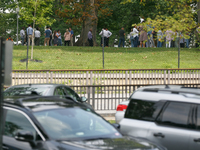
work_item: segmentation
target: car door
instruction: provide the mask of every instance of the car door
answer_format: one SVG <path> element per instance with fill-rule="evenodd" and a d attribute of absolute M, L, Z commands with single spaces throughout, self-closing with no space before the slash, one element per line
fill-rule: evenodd
<path fill-rule="evenodd" d="M 159 116 L 157 120 L 150 128 L 147 137 L 150 140 L 156 143 L 158 143 L 166 147 L 170 150 L 189 150 L 189 139 L 191 131 L 192 125 L 191 121 L 189 118 L 191 115 L 191 109 L 194 105 L 187 103 L 173 102 L 169 102 L 163 110 L 162 112 Z"/>
<path fill-rule="evenodd" d="M 196 111 L 194 116 L 195 120 L 197 117 L 196 126 L 195 130 L 190 133 L 189 144 L 189 150 L 199 150 L 200 148 L 200 106 L 199 104 L 196 108 Z"/>
<path fill-rule="evenodd" d="M 5 116 L 4 124 L 3 143 L 3 150 L 32 150 L 37 148 L 38 149 L 42 148 L 43 146 L 41 137 L 38 134 L 36 130 L 28 119 L 27 115 L 24 113 L 18 110 L 10 108 L 4 108 L 4 112 Z M 34 141 L 36 144 L 36 141 L 41 141 L 40 146 L 38 147 L 31 142 L 26 142 L 22 140 L 16 139 L 16 133 L 19 131 L 28 131 L 34 134 Z"/>

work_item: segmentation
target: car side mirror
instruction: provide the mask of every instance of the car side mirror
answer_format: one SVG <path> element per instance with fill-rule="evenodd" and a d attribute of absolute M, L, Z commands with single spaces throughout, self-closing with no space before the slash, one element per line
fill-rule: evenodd
<path fill-rule="evenodd" d="M 21 130 L 17 131 L 17 133 L 15 135 L 15 139 L 21 141 L 25 141 L 30 142 L 34 140 L 34 136 L 32 132 L 23 130 Z"/>
<path fill-rule="evenodd" d="M 87 98 L 85 97 L 81 97 L 81 101 L 84 102 L 88 101 L 87 100 Z"/>
<path fill-rule="evenodd" d="M 119 130 L 120 128 L 120 124 L 114 123 L 113 122 L 112 126 Z"/>

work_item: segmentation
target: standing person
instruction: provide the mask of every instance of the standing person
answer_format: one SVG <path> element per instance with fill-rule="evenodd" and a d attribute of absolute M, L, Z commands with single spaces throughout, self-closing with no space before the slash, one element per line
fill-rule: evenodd
<path fill-rule="evenodd" d="M 134 29 L 131 29 L 130 36 L 131 47 L 134 47 L 134 41 L 133 34 L 134 36 L 133 30 Z"/>
<path fill-rule="evenodd" d="M 184 37 L 182 33 L 180 33 L 180 47 L 183 48 L 185 47 L 185 41 Z"/>
<path fill-rule="evenodd" d="M 105 34 L 106 38 L 106 41 L 105 46 L 108 47 L 109 45 L 109 37 L 113 34 L 107 29 L 109 28 L 104 29 L 106 30 Z"/>
<path fill-rule="evenodd" d="M 64 40 L 64 45 L 65 47 L 67 43 L 69 47 L 69 45 L 71 36 L 71 34 L 67 28 L 66 31 L 64 35 L 65 41 Z"/>
<path fill-rule="evenodd" d="M 20 35 L 21 39 L 22 43 L 21 41 L 22 46 L 24 46 L 25 36 L 25 34 L 24 27 L 20 30 Z"/>
<path fill-rule="evenodd" d="M 125 33 L 124 28 L 123 26 L 119 32 L 119 43 L 118 47 L 122 46 L 121 45 L 121 41 L 123 43 L 123 47 L 124 47 L 125 41 Z"/>
<path fill-rule="evenodd" d="M 104 46 L 105 48 L 107 38 L 106 37 L 107 33 L 105 32 L 107 32 L 104 27 L 99 34 L 101 37 L 101 47 Z M 103 42 L 102 37 L 104 40 L 104 44 L 103 46 Z"/>
<path fill-rule="evenodd" d="M 166 48 L 169 47 L 170 49 L 171 45 L 171 41 L 173 38 L 172 37 L 173 31 L 169 30 L 167 30 L 165 34 L 166 34 Z"/>
<path fill-rule="evenodd" d="M 135 24 L 131 25 L 133 26 L 133 37 L 134 43 L 134 47 L 137 47 L 138 45 L 138 39 L 139 39 L 138 35 L 139 31 L 137 29 L 137 25 Z"/>
<path fill-rule="evenodd" d="M 143 26 L 140 26 L 140 35 L 139 39 L 140 43 L 140 47 L 145 47 L 145 42 L 146 42 L 148 38 L 147 37 L 147 33 L 143 28 Z"/>
<path fill-rule="evenodd" d="M 49 43 L 49 46 L 52 46 L 52 28 L 50 27 L 49 29 L 51 32 Z"/>
<path fill-rule="evenodd" d="M 157 47 L 162 47 L 162 44 L 163 34 L 161 30 L 160 29 L 157 33 Z"/>
<path fill-rule="evenodd" d="M 88 36 L 89 46 L 93 47 L 93 40 L 92 29 L 90 29 L 88 33 Z"/>
<path fill-rule="evenodd" d="M 28 39 L 27 38 L 28 45 L 30 45 L 32 40 L 33 29 L 30 24 L 29 25 L 26 31 L 27 31 L 27 37 Z"/>
<path fill-rule="evenodd" d="M 44 43 L 44 47 L 45 45 L 49 46 L 49 43 L 51 32 L 49 29 L 49 27 L 47 27 L 44 34 L 45 36 Z"/>
<path fill-rule="evenodd" d="M 37 26 L 35 33 L 35 45 L 38 46 L 39 46 L 40 42 L 41 33 L 40 32 L 38 27 Z"/>
<path fill-rule="evenodd" d="M 57 46 L 58 42 L 58 40 L 57 31 L 55 29 L 53 34 L 54 42 L 54 46 Z"/>
<path fill-rule="evenodd" d="M 153 38 L 153 30 L 154 30 L 151 26 L 151 24 L 150 24 L 148 25 L 147 26 L 147 35 L 148 39 L 147 43 L 147 47 L 155 47 L 155 44 Z M 151 45 L 150 46 L 150 44 L 151 44 Z"/>
<path fill-rule="evenodd" d="M 9 38 L 8 36 L 7 41 L 12 41 L 13 43 L 13 38 L 12 40 L 11 35 L 9 35 Z"/>
<path fill-rule="evenodd" d="M 70 45 L 73 46 L 73 37 L 74 33 L 72 29 L 70 27 L 69 30 L 70 34 L 71 32 Z"/>
<path fill-rule="evenodd" d="M 57 44 L 58 46 L 62 46 L 62 42 L 60 30 L 59 31 L 58 29 L 56 34 L 58 38 L 58 43 Z"/>

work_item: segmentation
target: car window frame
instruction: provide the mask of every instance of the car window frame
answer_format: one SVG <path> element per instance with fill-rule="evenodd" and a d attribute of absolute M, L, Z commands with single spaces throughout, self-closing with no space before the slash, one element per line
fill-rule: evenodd
<path fill-rule="evenodd" d="M 82 102 L 80 96 L 72 89 L 70 87 L 64 86 L 64 89 L 68 97 L 69 96 L 71 95 L 68 95 L 68 89 L 74 92 L 74 96 L 77 97 L 79 98 L 77 99 L 78 98 L 74 99 L 79 102 Z M 75 98 L 73 97 L 72 97 L 73 99 Z M 76 95 L 77 96 L 75 96 L 75 95 Z"/>
<path fill-rule="evenodd" d="M 154 101 L 152 100 L 140 99 L 131 98 L 129 99 L 130 101 L 126 110 L 124 117 L 125 118 L 129 119 L 133 119 L 143 121 L 155 122 L 158 117 L 162 111 L 165 106 L 167 102 L 166 100 L 162 100 Z M 158 111 L 156 114 L 155 118 L 153 119 L 155 120 L 150 120 L 138 119 L 131 117 L 132 118 L 128 117 L 125 117 L 127 114 L 127 112 L 131 106 L 129 105 L 131 105 L 131 101 L 135 101 L 133 100 L 138 101 L 151 102 L 155 102 L 155 104 L 158 103 L 163 103 L 161 107 L 160 105 L 160 108 L 158 108 L 154 111 Z"/>
<path fill-rule="evenodd" d="M 178 128 L 187 129 L 187 130 L 189 129 L 194 130 L 195 128 L 195 124 L 196 120 L 195 122 L 196 118 L 194 121 L 192 125 L 194 127 L 189 128 L 190 125 L 189 122 L 190 121 L 194 119 L 192 118 L 195 114 L 194 115 L 195 111 L 194 112 L 195 108 L 195 104 L 193 103 L 178 101 L 173 101 L 169 100 L 165 103 L 167 104 L 165 105 L 156 119 L 156 121 L 155 122 L 160 125 L 163 126 L 168 126 L 174 128 Z M 185 127 L 181 127 L 181 126 L 163 123 L 162 120 L 163 115 L 166 109 L 169 105 L 171 103 L 178 103 L 189 104 L 191 105 L 189 111 L 187 119 L 187 126 Z"/>
<path fill-rule="evenodd" d="M 42 140 L 42 141 L 46 141 L 46 139 L 45 138 L 37 127 L 29 116 L 24 112 L 18 109 L 9 107 L 7 106 L 3 106 L 4 112 L 7 110 L 5 109 L 10 110 L 11 110 L 22 114 L 29 122 L 33 127 Z M 3 127 L 4 130 L 6 118 L 6 114 L 4 114 Z M 7 135 L 2 135 L 5 136 Z"/>

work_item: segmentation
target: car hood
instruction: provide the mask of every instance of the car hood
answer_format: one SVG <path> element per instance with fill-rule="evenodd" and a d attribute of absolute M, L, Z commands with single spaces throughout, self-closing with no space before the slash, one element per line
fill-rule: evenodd
<path fill-rule="evenodd" d="M 70 149 L 73 150 L 79 149 L 80 150 L 118 150 L 166 150 L 164 147 L 153 144 L 146 140 L 129 137 L 123 137 L 121 138 L 108 138 L 104 139 L 102 138 L 89 140 L 79 141 L 60 141 L 61 146 L 62 144 L 63 149 L 68 149 L 70 145 Z"/>

